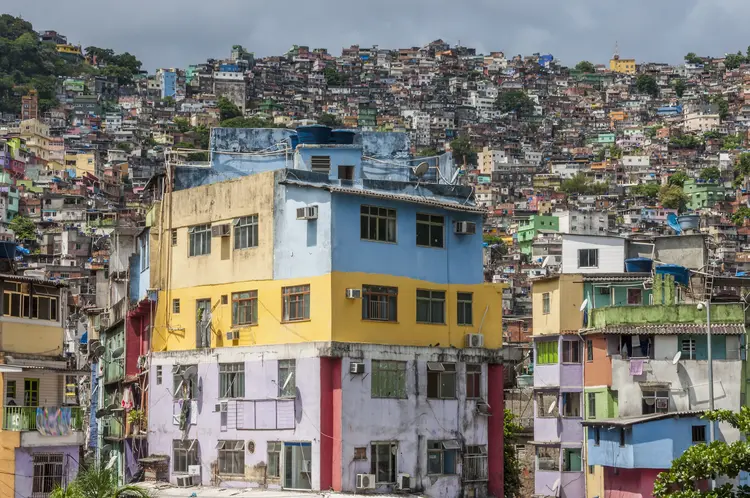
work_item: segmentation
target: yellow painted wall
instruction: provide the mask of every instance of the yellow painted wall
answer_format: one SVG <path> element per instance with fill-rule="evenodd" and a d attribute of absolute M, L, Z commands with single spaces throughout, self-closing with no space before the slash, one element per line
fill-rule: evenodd
<path fill-rule="evenodd" d="M 0 351 L 11 353 L 50 355 L 63 354 L 63 329 L 59 324 L 52 326 L 39 325 L 37 320 L 4 317 L 0 317 Z"/>
<path fill-rule="evenodd" d="M 502 290 L 505 284 L 443 285 L 387 275 L 333 272 L 322 276 L 284 280 L 245 281 L 226 284 L 172 289 L 168 293 L 160 292 L 154 331 L 154 351 L 195 349 L 196 339 L 196 300 L 209 298 L 214 306 L 212 347 L 242 346 L 325 341 L 355 342 L 428 346 L 433 345 L 463 347 L 465 334 L 478 332 L 486 308 L 487 312 L 481 327 L 487 348 L 499 348 L 502 344 Z M 362 320 L 362 300 L 346 299 L 346 288 L 361 288 L 363 284 L 395 286 L 399 288 L 398 305 L 398 323 L 393 323 Z M 239 328 L 241 339 L 228 343 L 225 335 L 231 328 L 231 293 L 258 290 L 258 325 Z M 282 312 L 282 287 L 310 283 L 311 301 L 310 321 L 293 323 L 280 323 Z M 446 290 L 446 325 L 437 325 L 416 323 L 416 289 Z M 456 292 L 473 292 L 473 326 L 458 326 L 456 322 Z M 180 299 L 180 314 L 172 314 L 173 299 Z M 227 304 L 220 304 L 222 295 L 227 295 Z"/>
<path fill-rule="evenodd" d="M 533 335 L 556 335 L 564 331 L 579 330 L 583 324 L 580 308 L 583 301 L 583 283 L 580 275 L 563 274 L 555 278 L 533 281 L 532 290 Z M 546 292 L 550 294 L 550 313 L 543 314 L 543 296 Z"/>
<path fill-rule="evenodd" d="M 610 59 L 610 70 L 615 72 L 627 74 L 635 74 L 636 70 L 636 64 L 635 59 Z"/>
<path fill-rule="evenodd" d="M 586 477 L 586 498 L 604 497 L 604 476 L 603 467 L 598 465 L 593 467 L 593 473 L 589 473 L 589 468 L 587 462 L 587 454 L 586 456 L 583 469 Z M 585 427 L 584 430 L 584 442 L 588 440 L 588 432 L 589 428 Z"/>

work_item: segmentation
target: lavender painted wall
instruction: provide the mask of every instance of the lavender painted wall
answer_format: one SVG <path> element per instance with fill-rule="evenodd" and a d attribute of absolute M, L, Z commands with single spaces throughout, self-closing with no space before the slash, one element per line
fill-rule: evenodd
<path fill-rule="evenodd" d="M 64 477 L 69 484 L 77 475 L 80 456 L 80 446 L 44 446 L 46 447 L 22 448 L 15 448 L 15 488 L 16 496 L 23 497 L 28 497 L 32 496 L 33 488 L 33 454 L 63 454 L 63 473 Z"/>

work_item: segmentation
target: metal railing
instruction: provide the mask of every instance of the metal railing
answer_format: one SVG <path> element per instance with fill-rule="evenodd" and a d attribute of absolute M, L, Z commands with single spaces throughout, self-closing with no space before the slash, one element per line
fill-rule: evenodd
<path fill-rule="evenodd" d="M 464 481 L 488 481 L 488 464 L 486 455 L 465 455 L 463 457 L 463 477 Z"/>
<path fill-rule="evenodd" d="M 3 430 L 14 431 L 32 431 L 37 430 L 37 408 L 46 408 L 48 414 L 53 413 L 59 407 L 39 407 L 17 406 L 5 406 L 3 409 Z M 81 407 L 73 406 L 69 407 L 62 407 L 71 409 L 71 415 L 70 424 L 73 430 L 80 431 L 83 427 L 83 412 Z"/>

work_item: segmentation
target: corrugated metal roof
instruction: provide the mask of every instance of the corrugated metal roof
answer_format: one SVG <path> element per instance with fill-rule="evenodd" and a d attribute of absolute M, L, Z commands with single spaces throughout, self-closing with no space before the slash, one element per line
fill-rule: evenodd
<path fill-rule="evenodd" d="M 613 426 L 624 427 L 674 417 L 699 417 L 705 413 L 705 410 L 687 410 L 685 411 L 679 411 L 664 413 L 658 413 L 628 417 L 593 420 L 584 421 L 580 424 L 584 426 Z"/>
<path fill-rule="evenodd" d="M 615 335 L 653 335 L 706 334 L 706 324 L 668 324 L 621 325 L 612 326 L 596 329 L 590 329 L 582 332 L 581 335 L 594 335 L 598 334 Z M 745 333 L 745 328 L 744 324 L 732 323 L 734 324 L 711 324 L 711 330 L 712 334 L 723 335 L 741 335 Z"/>
<path fill-rule="evenodd" d="M 0 280 L 13 281 L 17 282 L 37 284 L 46 285 L 50 285 L 58 287 L 67 287 L 67 283 L 60 281 L 37 278 L 18 275 L 4 274 L 0 274 Z"/>
<path fill-rule="evenodd" d="M 597 274 L 583 275 L 583 282 L 612 282 L 635 281 L 644 280 L 651 277 L 651 273 L 632 272 L 634 273 L 601 274 Z"/>

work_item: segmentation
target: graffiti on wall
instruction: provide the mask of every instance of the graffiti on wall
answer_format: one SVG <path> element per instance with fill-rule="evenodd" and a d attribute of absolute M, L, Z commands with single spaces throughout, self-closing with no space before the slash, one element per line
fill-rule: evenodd
<path fill-rule="evenodd" d="M 66 436 L 70 434 L 72 430 L 72 411 L 70 407 L 38 407 L 36 413 L 36 426 L 39 433 L 45 436 Z"/>

